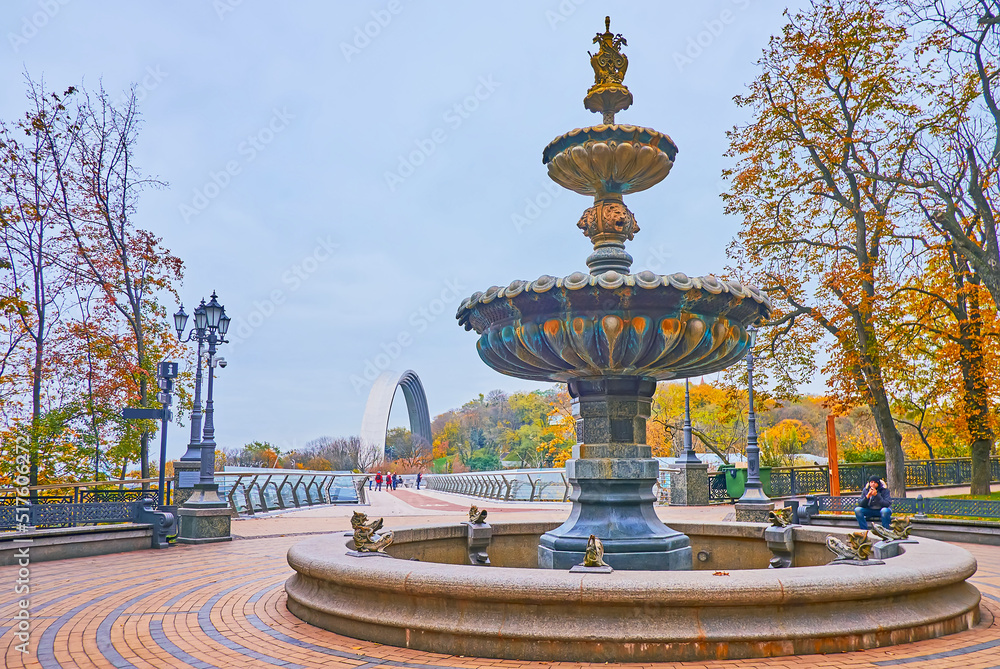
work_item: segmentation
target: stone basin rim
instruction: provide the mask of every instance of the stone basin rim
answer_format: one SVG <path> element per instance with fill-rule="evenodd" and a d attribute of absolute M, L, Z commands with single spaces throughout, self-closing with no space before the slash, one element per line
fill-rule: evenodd
<path fill-rule="evenodd" d="M 673 162 L 679 149 L 669 135 L 648 127 L 629 124 L 599 124 L 592 126 L 573 129 L 553 139 L 543 150 L 542 162 L 547 165 L 559 154 L 574 147 L 591 142 L 630 142 L 653 146 L 664 153 Z M 649 139 L 644 141 L 643 135 Z"/>
<path fill-rule="evenodd" d="M 577 603 L 624 605 L 655 601 L 659 605 L 718 607 L 747 606 L 772 606 L 870 600 L 925 591 L 963 582 L 977 571 L 976 559 L 962 548 L 934 540 L 917 538 L 900 556 L 888 559 L 886 565 L 867 566 L 833 565 L 771 569 L 731 570 L 727 576 L 715 576 L 709 571 L 617 571 L 611 574 L 572 574 L 566 571 L 509 567 L 486 567 L 414 561 L 392 558 L 358 558 L 347 555 L 350 539 L 339 532 L 303 540 L 290 548 L 287 561 L 299 574 L 323 580 L 335 577 L 339 584 L 391 592 L 404 588 L 408 596 L 446 597 L 452 599 L 474 598 L 482 601 L 555 603 L 568 600 Z M 796 541 L 817 542 L 830 535 L 846 538 L 848 531 L 796 527 Z M 758 529 L 762 535 L 765 524 L 747 523 L 673 523 L 672 527 L 684 531 L 712 529 L 716 525 Z M 515 522 L 493 524 L 494 535 L 516 531 L 537 522 Z M 464 536 L 465 525 L 451 524 L 413 529 L 455 531 L 455 537 Z M 405 542 L 407 529 L 395 530 L 397 537 Z"/>
<path fill-rule="evenodd" d="M 977 569 L 974 558 L 962 548 L 921 538 L 881 566 L 862 567 L 842 565 L 778 569 L 750 569 L 716 577 L 711 570 L 688 572 L 616 572 L 609 574 L 572 574 L 562 571 L 418 562 L 400 558 L 361 558 L 346 556 L 348 537 L 339 533 L 305 540 L 290 549 L 287 560 L 296 572 L 285 583 L 288 611 L 306 622 L 352 638 L 450 655 L 544 661 L 613 662 L 711 661 L 838 652 L 902 644 L 967 630 L 980 621 L 980 592 L 965 579 Z M 691 536 L 763 543 L 763 524 L 674 522 L 670 526 Z M 399 544 L 446 541 L 465 546 L 465 524 L 454 524 L 395 529 Z M 522 521 L 493 523 L 494 541 L 505 534 L 518 535 L 501 541 L 529 542 L 558 523 Z M 828 534 L 844 537 L 847 532 L 795 527 L 798 542 L 813 546 Z"/>
<path fill-rule="evenodd" d="M 712 275 L 692 277 L 680 272 L 666 275 L 659 275 L 647 270 L 632 274 L 622 274 L 613 270 L 597 276 L 582 272 L 575 272 L 564 277 L 544 275 L 533 281 L 515 280 L 505 287 L 493 286 L 484 291 L 478 291 L 462 301 L 456 313 L 456 319 L 466 324 L 468 313 L 480 305 L 486 305 L 497 299 L 513 299 L 524 293 L 544 294 L 554 289 L 564 289 L 573 291 L 589 288 L 615 290 L 625 287 L 652 290 L 704 291 L 714 295 L 727 293 L 737 298 L 753 300 L 770 312 L 772 304 L 768 296 L 755 287 L 734 280 L 720 279 Z"/>

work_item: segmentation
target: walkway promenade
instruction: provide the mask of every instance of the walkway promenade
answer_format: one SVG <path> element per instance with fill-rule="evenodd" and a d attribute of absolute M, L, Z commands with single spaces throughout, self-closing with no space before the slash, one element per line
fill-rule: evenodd
<path fill-rule="evenodd" d="M 285 561 L 286 550 L 305 535 L 347 530 L 353 507 L 319 507 L 267 517 L 233 521 L 234 542 L 207 546 L 176 546 L 166 551 L 145 551 L 30 565 L 32 623 L 29 655 L 17 651 L 12 616 L 17 612 L 16 567 L 0 567 L 0 634 L 6 667 L 138 667 L 156 669 L 167 667 L 261 667 L 363 669 L 378 667 L 413 669 L 554 667 L 558 669 L 587 666 L 569 663 L 534 663 L 438 655 L 358 641 L 309 626 L 287 612 L 282 584 L 292 572 Z M 967 545 L 979 562 L 979 571 L 972 580 L 984 594 L 984 622 L 974 630 L 936 640 L 901 646 L 845 654 L 706 663 L 654 665 L 698 667 L 964 667 L 969 669 L 1000 666 L 1000 631 L 993 618 L 1000 613 L 1000 547 Z M 386 528 L 464 520 L 471 500 L 441 493 L 400 490 L 371 494 L 372 505 L 364 510 L 372 517 L 384 517 Z M 492 519 L 555 519 L 565 517 L 569 504 L 485 503 Z M 730 507 L 689 508 L 659 508 L 662 518 L 718 520 L 731 511 Z"/>

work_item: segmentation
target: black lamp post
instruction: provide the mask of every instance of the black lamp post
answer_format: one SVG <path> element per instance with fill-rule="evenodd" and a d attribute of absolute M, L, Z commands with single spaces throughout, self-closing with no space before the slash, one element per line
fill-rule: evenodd
<path fill-rule="evenodd" d="M 174 323 L 178 338 L 182 342 L 197 341 L 195 392 L 192 408 L 190 438 L 187 450 L 181 458 L 182 461 L 200 461 L 200 447 L 203 416 L 201 402 L 202 374 L 202 362 L 203 346 L 208 337 L 207 328 L 207 316 L 205 310 L 205 303 L 203 299 L 200 305 L 194 310 L 195 325 L 185 338 L 183 334 L 188 318 L 182 304 L 178 312 L 173 315 Z"/>
<path fill-rule="evenodd" d="M 753 349 L 756 340 L 757 330 L 756 325 L 752 325 L 748 328 L 749 342 L 749 348 L 747 356 L 748 382 L 748 402 L 749 408 L 748 415 L 747 460 L 748 476 L 743 496 L 739 499 L 739 503 L 751 503 L 768 504 L 771 500 L 765 495 L 760 478 L 760 466 L 759 449 L 757 441 L 756 421 L 754 407 L 753 374 Z"/>
<path fill-rule="evenodd" d="M 202 343 L 207 343 L 208 384 L 203 427 L 199 445 L 200 455 L 198 483 L 194 484 L 192 494 L 178 511 L 179 522 L 178 542 L 196 544 L 231 540 L 231 520 L 229 506 L 219 495 L 214 477 L 215 461 L 214 396 L 214 371 L 216 366 L 226 367 L 225 359 L 216 356 L 219 345 L 227 342 L 225 336 L 231 322 L 214 291 L 207 305 L 204 301 L 195 312 L 196 324 L 195 330 L 200 352 Z M 182 309 L 176 316 L 175 326 L 181 323 Z M 198 438 L 192 427 L 193 439 Z"/>
<path fill-rule="evenodd" d="M 692 464 L 701 464 L 693 447 L 690 408 L 690 399 L 689 380 L 685 378 L 685 410 L 683 428 L 683 440 L 684 452 L 682 460 L 687 463 Z"/>
<path fill-rule="evenodd" d="M 198 486 L 215 489 L 214 472 L 215 449 L 214 408 L 214 368 L 221 363 L 225 367 L 224 359 L 216 358 L 217 346 L 227 342 L 225 338 L 231 320 L 225 313 L 224 307 L 218 301 L 214 291 L 208 303 L 203 300 L 194 312 L 195 326 L 185 339 L 182 334 L 188 318 L 182 307 L 174 316 L 174 324 L 181 341 L 197 340 L 198 348 L 195 395 L 192 413 L 191 438 L 187 451 L 181 459 L 188 461 L 200 461 Z M 207 364 L 209 368 L 207 398 L 204 416 L 204 428 L 202 424 L 203 415 L 201 409 L 202 348 L 207 342 L 208 348 Z"/>
<path fill-rule="evenodd" d="M 209 486 L 215 488 L 214 474 L 215 462 L 215 456 L 214 401 L 213 397 L 214 381 L 214 369 L 218 363 L 216 357 L 217 345 L 226 342 L 225 335 L 228 328 L 230 319 L 226 316 L 224 308 L 217 300 L 217 296 L 213 290 L 210 301 L 205 307 L 207 319 L 208 339 L 209 346 L 207 363 L 209 368 L 205 421 L 201 446 L 201 467 L 199 484 L 203 487 Z"/>

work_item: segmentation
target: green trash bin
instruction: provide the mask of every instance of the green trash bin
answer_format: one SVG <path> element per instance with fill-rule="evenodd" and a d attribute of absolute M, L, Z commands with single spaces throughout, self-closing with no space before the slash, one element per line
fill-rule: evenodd
<path fill-rule="evenodd" d="M 732 499 L 739 499 L 744 494 L 748 473 L 747 468 L 737 468 L 733 465 L 723 465 L 719 467 L 719 471 L 725 473 L 727 493 Z M 770 497 L 772 496 L 771 483 L 771 467 L 760 467 L 760 478 L 764 494 Z"/>
<path fill-rule="evenodd" d="M 739 499 L 743 494 L 747 477 L 747 470 L 744 468 L 737 468 L 733 465 L 723 465 L 719 467 L 719 471 L 725 474 L 725 478 L 727 493 L 731 499 Z"/>

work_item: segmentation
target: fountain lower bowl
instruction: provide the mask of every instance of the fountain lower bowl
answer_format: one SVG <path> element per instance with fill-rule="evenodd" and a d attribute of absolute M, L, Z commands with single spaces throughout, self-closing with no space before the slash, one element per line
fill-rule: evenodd
<path fill-rule="evenodd" d="M 296 573 L 285 583 L 288 610 L 305 622 L 354 638 L 445 654 L 544 661 L 631 662 L 732 659 L 849 651 L 912 642 L 967 630 L 979 622 L 980 592 L 965 580 L 976 572 L 976 560 L 963 548 L 923 538 L 904 546 L 905 553 L 876 566 L 825 565 L 832 556 L 825 547 L 826 535 L 845 537 L 847 533 L 829 528 L 795 527 L 795 566 L 785 569 L 765 569 L 771 556 L 762 537 L 763 524 L 674 522 L 670 525 L 691 537 L 694 571 L 583 574 L 536 569 L 538 538 L 559 523 L 515 522 L 492 524 L 491 567 L 467 565 L 466 525 L 454 524 L 396 530 L 390 557 L 354 557 L 348 554 L 349 536 L 339 533 L 306 539 L 290 549 L 287 560 Z"/>
<path fill-rule="evenodd" d="M 744 357 L 748 345 L 747 326 L 767 316 L 772 306 L 765 296 L 752 287 L 710 276 L 690 278 L 683 274 L 659 275 L 646 271 L 631 275 L 611 271 L 595 276 L 578 272 L 562 278 L 544 276 L 532 282 L 515 281 L 505 288 L 494 286 L 463 301 L 456 315 L 460 324 L 481 334 L 477 346 L 482 361 L 503 374 L 531 380 L 565 382 L 575 378 L 610 376 L 634 376 L 662 380 L 699 376 L 720 371 Z"/>

